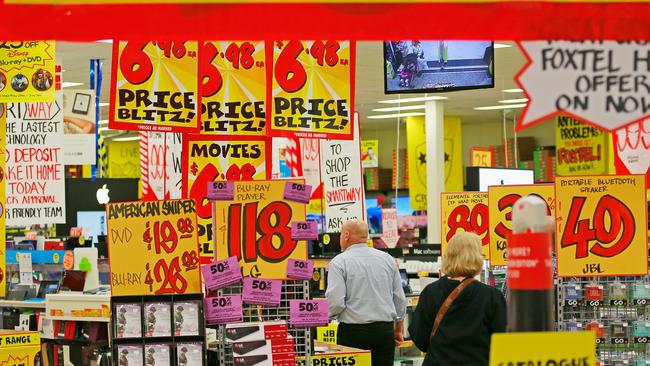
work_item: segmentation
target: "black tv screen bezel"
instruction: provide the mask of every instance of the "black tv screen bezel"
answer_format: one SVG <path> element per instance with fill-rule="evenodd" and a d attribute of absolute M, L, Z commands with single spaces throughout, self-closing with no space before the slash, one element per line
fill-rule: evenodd
<path fill-rule="evenodd" d="M 382 60 L 383 58 L 384 81 L 383 86 L 385 95 L 406 94 L 442 93 L 469 90 L 492 89 L 495 87 L 495 81 L 496 69 L 494 41 L 492 41 L 492 49 L 493 71 L 492 84 L 490 85 L 469 86 L 465 87 L 443 88 L 417 89 L 408 90 L 390 91 L 388 90 L 387 79 L 386 56 L 387 48 L 386 43 L 392 41 L 382 41 L 383 51 Z M 439 40 L 424 40 L 423 42 L 428 42 L 437 41 Z M 465 40 L 469 42 L 473 40 Z"/>

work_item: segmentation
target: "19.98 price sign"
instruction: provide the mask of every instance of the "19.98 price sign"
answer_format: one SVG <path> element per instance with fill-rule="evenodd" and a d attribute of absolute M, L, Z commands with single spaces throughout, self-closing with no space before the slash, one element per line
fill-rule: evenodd
<path fill-rule="evenodd" d="M 488 194 L 484 192 L 461 192 L 457 193 L 442 193 L 441 202 L 442 215 L 441 246 L 442 255 L 444 254 L 449 241 L 457 232 L 473 232 L 480 236 L 482 240 L 483 255 L 485 259 L 489 259 L 489 225 Z"/>
<path fill-rule="evenodd" d="M 556 238 L 558 269 L 558 275 L 563 277 L 586 276 L 647 275 L 647 216 L 645 182 L 645 177 L 641 175 L 603 176 L 557 177 L 555 184 L 557 201 Z"/>

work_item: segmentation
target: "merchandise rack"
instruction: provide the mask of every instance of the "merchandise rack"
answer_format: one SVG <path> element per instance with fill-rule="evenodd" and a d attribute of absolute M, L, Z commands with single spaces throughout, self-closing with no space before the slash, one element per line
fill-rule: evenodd
<path fill-rule="evenodd" d="M 243 305 L 243 322 L 280 321 L 284 321 L 289 325 L 289 300 L 304 300 L 309 299 L 309 281 L 305 280 L 283 280 L 280 305 L 276 307 L 246 304 Z M 289 326 L 288 332 L 293 338 L 296 357 L 308 359 L 311 357 L 313 347 L 311 328 L 293 328 Z M 234 365 L 232 346 L 225 341 L 225 325 L 206 325 L 206 327 L 217 329 L 217 347 L 220 366 L 230 366 Z M 217 291 L 213 294 L 219 296 L 238 295 L 242 294 L 242 283 L 230 286 Z"/>

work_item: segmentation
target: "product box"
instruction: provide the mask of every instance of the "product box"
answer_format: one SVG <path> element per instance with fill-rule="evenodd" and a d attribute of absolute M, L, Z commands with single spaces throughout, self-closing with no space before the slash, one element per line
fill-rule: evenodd
<path fill-rule="evenodd" d="M 117 303 L 114 310 L 115 316 L 115 338 L 142 338 L 142 308 L 141 304 L 134 303 L 132 304 L 125 304 Z"/>
<path fill-rule="evenodd" d="M 171 344 L 146 344 L 144 354 L 145 362 L 145 366 L 171 366 L 172 359 L 171 356 Z"/>
<path fill-rule="evenodd" d="M 244 342 L 234 342 L 232 346 L 234 356 L 253 356 L 286 353 L 293 353 L 295 358 L 294 340 L 291 338 L 282 340 L 278 339 L 270 340 L 264 340 Z"/>
<path fill-rule="evenodd" d="M 200 305 L 199 301 L 186 301 L 182 302 L 175 302 L 173 307 L 174 309 L 174 336 L 196 336 L 200 335 L 200 328 L 199 324 L 200 312 Z"/>
<path fill-rule="evenodd" d="M 274 353 L 274 354 L 263 355 L 247 356 L 235 356 L 233 364 L 235 366 L 296 366 L 296 358 L 295 353 L 286 354 L 278 353 L 279 354 Z"/>
<path fill-rule="evenodd" d="M 280 340 L 288 338 L 288 330 L 286 322 L 263 322 L 259 323 L 244 323 L 226 324 L 226 342 L 242 342 L 279 339 Z"/>
<path fill-rule="evenodd" d="M 204 358 L 203 349 L 203 345 L 199 342 L 192 342 L 188 343 L 177 343 L 176 347 L 177 363 L 178 366 L 202 366 Z"/>
<path fill-rule="evenodd" d="M 601 285 L 594 284 L 590 284 L 585 286 L 585 299 L 588 301 L 602 301 L 604 297 L 603 286 Z"/>
<path fill-rule="evenodd" d="M 167 337 L 171 336 L 171 303 L 156 302 L 154 303 L 145 303 L 144 314 L 145 336 L 148 337 Z"/>
<path fill-rule="evenodd" d="M 144 366 L 143 349 L 142 345 L 117 345 L 117 355 L 113 356 L 117 358 L 117 364 L 121 366 Z"/>

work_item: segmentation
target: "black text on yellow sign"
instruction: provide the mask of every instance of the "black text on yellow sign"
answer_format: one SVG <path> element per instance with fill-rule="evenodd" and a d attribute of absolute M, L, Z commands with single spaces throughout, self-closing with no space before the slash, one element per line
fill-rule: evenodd
<path fill-rule="evenodd" d="M 490 350 L 489 366 L 591 366 L 595 365 L 596 344 L 595 333 L 590 331 L 582 332 L 545 332 L 523 333 L 496 333 L 492 335 Z"/>

